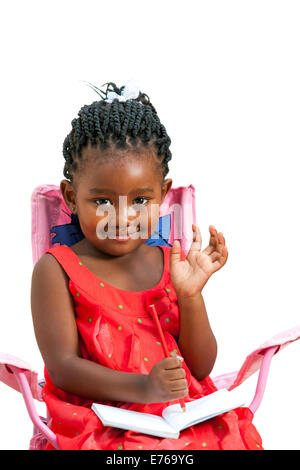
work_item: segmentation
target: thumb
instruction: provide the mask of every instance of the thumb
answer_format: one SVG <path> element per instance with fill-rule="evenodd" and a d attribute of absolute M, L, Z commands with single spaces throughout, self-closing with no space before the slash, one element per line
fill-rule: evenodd
<path fill-rule="evenodd" d="M 177 357 L 181 362 L 183 361 L 183 357 L 179 356 L 174 350 L 170 352 L 170 355 L 173 357 Z"/>
<path fill-rule="evenodd" d="M 178 240 L 174 240 L 173 244 L 170 251 L 170 255 L 171 263 L 176 263 L 180 261 L 181 257 L 181 248 L 180 241 Z"/>

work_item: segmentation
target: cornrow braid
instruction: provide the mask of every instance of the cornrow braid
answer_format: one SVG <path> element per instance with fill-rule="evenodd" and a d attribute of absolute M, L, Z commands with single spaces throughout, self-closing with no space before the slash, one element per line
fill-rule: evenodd
<path fill-rule="evenodd" d="M 104 101 L 109 91 L 114 91 L 120 95 L 124 87 L 119 88 L 112 82 L 108 82 L 105 92 L 91 84 L 91 87 L 103 98 L 88 105 L 84 105 L 78 112 L 78 117 L 71 121 L 72 129 L 65 139 L 63 145 L 63 154 L 65 161 L 63 172 L 66 179 L 73 183 L 73 175 L 79 170 L 79 164 L 82 159 L 82 150 L 90 142 L 92 146 L 100 145 L 101 149 L 107 150 L 114 144 L 119 148 L 136 147 L 141 143 L 145 145 L 153 144 L 160 162 L 164 179 L 169 172 L 168 163 L 172 157 L 170 149 L 171 140 L 167 133 L 165 128 L 161 123 L 156 111 L 149 98 L 146 94 L 140 92 L 138 98 L 120 102 L 116 97 L 111 103 Z"/>

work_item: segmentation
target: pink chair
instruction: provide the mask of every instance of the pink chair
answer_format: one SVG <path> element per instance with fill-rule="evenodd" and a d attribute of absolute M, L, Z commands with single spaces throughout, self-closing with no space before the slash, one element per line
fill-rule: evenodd
<path fill-rule="evenodd" d="M 50 247 L 60 244 L 71 246 L 83 238 L 77 216 L 73 215 L 66 206 L 58 186 L 45 184 L 39 186 L 33 191 L 31 199 L 32 215 L 32 247 L 33 265 Z M 48 440 L 57 449 L 59 449 L 57 438 L 50 428 L 51 418 L 48 412 L 46 417 L 39 416 L 35 407 L 34 400 L 43 401 L 42 394 L 43 380 L 38 380 L 38 374 L 23 360 L 6 353 L 0 353 L 0 380 L 14 389 L 22 393 L 29 416 L 33 423 L 33 435 L 30 441 L 29 450 L 40 450 L 44 449 Z M 171 188 L 160 207 L 159 222 L 153 234 L 145 243 L 153 245 L 164 245 L 171 246 L 176 238 L 180 238 L 182 247 L 187 255 L 193 238 L 192 223 L 196 223 L 195 196 L 195 189 L 192 184 L 186 187 Z M 217 388 L 226 388 L 230 390 L 238 386 L 258 370 L 259 374 L 255 394 L 249 407 L 254 414 L 261 403 L 266 385 L 271 360 L 274 355 L 290 343 L 300 338 L 300 325 L 271 338 L 247 356 L 239 371 L 228 373 L 212 378 Z"/>

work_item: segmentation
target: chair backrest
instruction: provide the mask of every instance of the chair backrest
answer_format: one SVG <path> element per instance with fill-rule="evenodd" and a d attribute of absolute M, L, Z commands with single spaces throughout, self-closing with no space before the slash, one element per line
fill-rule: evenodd
<path fill-rule="evenodd" d="M 59 186 L 50 184 L 43 184 L 36 187 L 33 192 L 31 198 L 32 231 L 31 234 L 33 263 L 35 264 L 42 255 L 50 248 L 57 245 L 65 244 L 71 246 L 79 241 L 84 237 L 79 224 L 78 216 L 71 213 L 64 200 L 60 190 Z M 159 221 L 152 235 L 145 243 L 152 245 L 163 245 L 172 246 L 175 239 L 180 239 L 182 248 L 187 255 L 193 238 L 192 223 L 196 224 L 195 189 L 193 185 L 170 188 L 160 207 Z"/>

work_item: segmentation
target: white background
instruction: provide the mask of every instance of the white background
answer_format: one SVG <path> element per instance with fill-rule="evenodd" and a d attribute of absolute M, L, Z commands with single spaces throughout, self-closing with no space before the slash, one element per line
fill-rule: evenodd
<path fill-rule="evenodd" d="M 0 20 L 1 63 L 1 259 L 1 301 L 0 350 L 21 357 L 43 376 L 43 365 L 35 340 L 31 319 L 30 290 L 32 268 L 30 196 L 35 186 L 43 183 L 58 184 L 63 178 L 62 144 L 80 107 L 99 98 L 97 94 L 79 80 L 87 80 L 98 86 L 111 80 L 121 87 L 129 78 L 136 78 L 142 91 L 148 94 L 172 140 L 171 149 L 173 156 L 169 166 L 174 187 L 192 184 L 196 187 L 197 205 L 197 221 L 203 236 L 203 248 L 208 242 L 208 226 L 213 223 L 224 235 L 230 252 L 227 264 L 210 279 L 203 292 L 210 321 L 218 343 L 218 357 L 211 377 L 238 369 L 249 352 L 275 334 L 299 324 L 299 180 L 300 68 L 299 63 L 300 29 L 300 6 L 298 1 L 194 1 L 154 0 L 150 2 L 132 1 L 12 1 L 1 3 Z M 300 449 L 299 372 L 300 343 L 292 343 L 273 359 L 264 399 L 253 420 L 267 449 Z M 0 449 L 26 449 L 33 430 L 20 394 L 0 383 Z M 252 394 L 256 384 L 251 378 L 249 384 Z"/>

